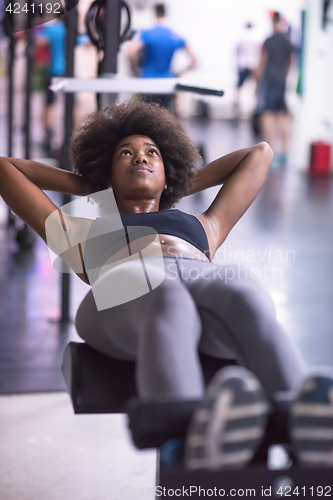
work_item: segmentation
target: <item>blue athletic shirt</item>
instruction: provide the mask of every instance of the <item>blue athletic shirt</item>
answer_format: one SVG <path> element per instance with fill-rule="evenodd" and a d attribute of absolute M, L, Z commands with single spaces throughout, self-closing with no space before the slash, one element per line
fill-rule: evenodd
<path fill-rule="evenodd" d="M 65 49 L 66 27 L 62 21 L 58 21 L 54 23 L 43 27 L 38 33 L 47 38 L 49 42 L 51 51 L 51 63 L 49 68 L 49 72 L 51 76 L 62 76 L 65 72 L 66 68 Z"/>
<path fill-rule="evenodd" d="M 140 34 L 140 38 L 145 46 L 145 51 L 143 61 L 143 70 L 142 77 L 147 78 L 166 78 L 176 76 L 170 71 L 170 66 L 173 54 L 176 50 L 185 46 L 185 41 L 169 28 L 160 24 L 158 24 L 151 29 L 142 31 Z"/>

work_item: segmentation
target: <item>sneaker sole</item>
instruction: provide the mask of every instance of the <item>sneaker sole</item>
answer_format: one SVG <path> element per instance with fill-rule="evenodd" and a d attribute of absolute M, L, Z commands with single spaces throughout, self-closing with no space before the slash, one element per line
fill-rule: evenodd
<path fill-rule="evenodd" d="M 292 405 L 290 411 L 290 434 L 297 458 L 301 464 L 310 467 L 333 467 L 333 379 L 326 376 L 313 376 L 306 380 L 298 396 Z"/>
<path fill-rule="evenodd" d="M 262 438 L 266 427 L 268 408 L 263 390 L 259 382 L 251 372 L 241 367 L 228 367 L 219 371 L 208 386 L 207 392 L 198 409 L 195 413 L 189 426 L 185 446 L 185 464 L 188 469 L 207 469 L 211 470 L 225 468 L 240 468 L 245 466 L 252 458 L 256 449 Z"/>

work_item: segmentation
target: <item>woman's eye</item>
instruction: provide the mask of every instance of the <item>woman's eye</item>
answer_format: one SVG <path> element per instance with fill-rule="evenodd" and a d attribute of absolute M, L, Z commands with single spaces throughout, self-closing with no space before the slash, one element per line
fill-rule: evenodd
<path fill-rule="evenodd" d="M 155 149 L 150 149 L 148 152 L 154 153 L 158 155 L 158 151 Z"/>
<path fill-rule="evenodd" d="M 121 155 L 127 154 L 125 155 L 130 154 L 132 153 L 128 150 L 124 150 L 121 152 Z"/>

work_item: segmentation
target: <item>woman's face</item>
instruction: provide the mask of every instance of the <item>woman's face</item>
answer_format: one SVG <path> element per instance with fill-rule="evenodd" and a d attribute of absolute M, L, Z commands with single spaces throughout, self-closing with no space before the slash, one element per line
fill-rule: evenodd
<path fill-rule="evenodd" d="M 152 139 L 147 136 L 137 134 L 129 136 L 121 140 L 116 147 L 112 163 L 112 171 L 110 181 L 112 188 L 117 198 L 122 197 L 141 196 L 145 198 L 153 198 L 160 197 L 165 185 L 165 173 L 163 160 L 159 149 Z"/>

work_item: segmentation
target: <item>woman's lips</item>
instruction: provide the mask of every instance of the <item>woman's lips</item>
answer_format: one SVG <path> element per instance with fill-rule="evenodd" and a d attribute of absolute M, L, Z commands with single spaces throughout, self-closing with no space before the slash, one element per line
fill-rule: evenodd
<path fill-rule="evenodd" d="M 133 168 L 135 169 L 132 170 L 132 174 L 134 172 L 147 172 L 151 173 L 153 171 L 148 167 L 143 165 L 139 165 Z"/>

